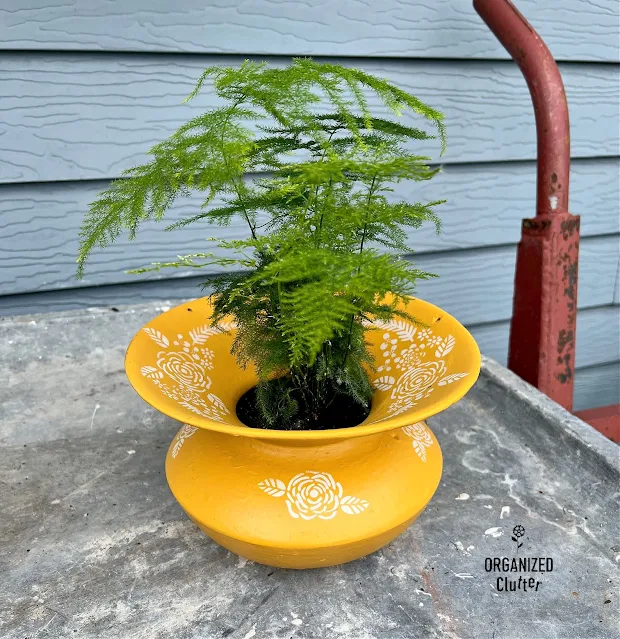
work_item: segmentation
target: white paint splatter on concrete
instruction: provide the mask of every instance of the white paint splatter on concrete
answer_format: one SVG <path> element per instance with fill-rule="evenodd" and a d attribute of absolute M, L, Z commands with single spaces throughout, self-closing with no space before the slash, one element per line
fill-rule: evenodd
<path fill-rule="evenodd" d="M 449 616 L 441 613 L 437 613 L 437 617 L 443 621 L 452 622 L 452 618 Z"/>
<path fill-rule="evenodd" d="M 432 595 L 431 594 L 424 591 L 422 590 L 416 589 L 413 591 L 417 594 L 419 594 L 431 597 L 432 599 Z"/>
<path fill-rule="evenodd" d="M 510 489 L 518 483 L 518 479 L 512 479 L 508 473 L 504 473 L 504 478 L 500 483 L 503 485 L 507 485 Z"/>
<path fill-rule="evenodd" d="M 90 428 L 93 429 L 94 419 L 97 411 L 100 407 L 101 406 L 97 403 L 92 414 Z"/>
<path fill-rule="evenodd" d="M 469 546 L 468 546 L 466 550 L 469 552 L 470 551 L 476 548 L 474 547 L 476 546 L 471 545 Z"/>
<path fill-rule="evenodd" d="M 470 497 L 470 495 L 466 493 L 461 493 L 454 499 L 457 500 L 468 500 Z"/>
<path fill-rule="evenodd" d="M 158 520 L 122 530 L 118 530 L 107 534 L 102 534 L 89 540 L 80 550 L 86 561 L 102 562 L 107 560 L 109 552 L 119 546 L 125 547 L 133 542 L 142 535 L 148 535 L 156 533 L 161 537 L 176 538 L 183 536 L 194 526 L 189 520 L 182 520 L 166 524 Z"/>
<path fill-rule="evenodd" d="M 390 572 L 400 580 L 405 580 L 407 577 L 407 573 L 408 567 L 405 563 L 400 565 L 391 567 Z"/>
<path fill-rule="evenodd" d="M 253 624 L 252 628 L 244 635 L 243 639 L 251 639 L 256 636 L 256 624 Z"/>
<path fill-rule="evenodd" d="M 457 540 L 454 544 L 457 549 L 465 555 L 467 556 L 471 556 L 469 552 L 468 551 L 470 548 L 473 548 L 473 546 L 468 547 L 467 551 L 462 542 Z"/>
<path fill-rule="evenodd" d="M 465 573 L 454 573 L 457 578 L 464 579 L 473 579 L 474 577 L 475 576 Z"/>
<path fill-rule="evenodd" d="M 510 513 L 510 507 L 508 506 L 503 506 L 501 510 L 500 517 L 500 519 L 503 519 L 505 514 L 507 517 Z"/>
<path fill-rule="evenodd" d="M 51 505 L 55 505 L 60 504 L 60 500 L 58 499 L 56 499 L 50 502 Z"/>
<path fill-rule="evenodd" d="M 494 538 L 500 537 L 503 533 L 503 532 L 500 527 L 493 527 L 488 529 L 483 533 L 487 536 L 490 536 Z"/>
<path fill-rule="evenodd" d="M 487 509 L 492 509 L 492 506 L 490 505 L 484 505 L 483 507 Z"/>
<path fill-rule="evenodd" d="M 238 557 L 237 566 L 239 568 L 244 568 L 248 562 L 248 561 L 246 558 L 242 557 Z"/>
<path fill-rule="evenodd" d="M 303 622 L 301 619 L 297 618 L 296 618 L 292 620 L 291 623 L 296 626 L 299 626 L 303 624 Z"/>
<path fill-rule="evenodd" d="M 449 627 L 453 625 L 454 621 L 450 616 L 441 613 L 437 613 L 437 617 L 447 625 L 447 627 L 442 627 L 442 636 L 446 637 L 446 639 L 463 639 L 458 635 Z"/>
<path fill-rule="evenodd" d="M 481 468 L 474 465 L 469 462 L 469 457 L 472 455 L 476 456 L 476 450 L 472 451 L 466 451 L 462 458 L 461 462 L 464 467 L 473 472 L 481 474 L 487 474 L 491 471 L 489 469 Z"/>
<path fill-rule="evenodd" d="M 132 455 L 136 453 L 136 451 L 132 449 L 126 451 L 128 455 Z"/>

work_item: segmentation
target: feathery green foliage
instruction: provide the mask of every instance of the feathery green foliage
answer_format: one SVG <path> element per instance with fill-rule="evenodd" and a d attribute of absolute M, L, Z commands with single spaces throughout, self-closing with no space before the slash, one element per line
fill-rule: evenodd
<path fill-rule="evenodd" d="M 248 226 L 248 239 L 218 242 L 232 257 L 222 258 L 204 253 L 180 256 L 177 261 L 156 264 L 131 272 L 140 273 L 168 267 L 197 268 L 219 264 L 233 271 L 214 279 L 214 322 L 232 314 L 238 325 L 233 351 L 242 365 L 253 363 L 259 375 L 258 404 L 264 427 L 304 428 L 303 416 L 314 415 L 340 392 L 367 406 L 373 393 L 366 370 L 373 365 L 364 337 L 365 319 L 405 316 L 396 306 L 413 291 L 416 280 L 430 277 L 399 256 L 409 252 L 406 230 L 428 221 L 440 226 L 433 208 L 442 202 L 416 203 L 390 201 L 390 185 L 405 180 L 429 180 L 437 171 L 428 167 L 429 158 L 410 153 L 407 142 L 434 139 L 426 131 L 372 115 L 368 99 L 378 100 L 397 117 L 409 109 L 435 126 L 444 152 L 445 136 L 442 114 L 388 82 L 353 68 L 296 58 L 286 69 L 247 61 L 237 68 L 210 67 L 203 73 L 188 100 L 194 97 L 209 79 L 225 105 L 195 117 L 150 151 L 150 162 L 127 171 L 93 202 L 80 231 L 78 276 L 82 275 L 85 260 L 95 246 L 106 247 L 126 229 L 133 240 L 141 221 L 161 219 L 177 197 L 196 191 L 205 193 L 201 212 L 166 227 L 170 230 L 197 223 L 227 225 L 237 216 Z M 223 205 L 213 206 L 214 197 L 223 199 Z M 249 174 L 256 176 L 251 182 L 243 178 Z M 394 297 L 385 303 L 387 292 Z"/>

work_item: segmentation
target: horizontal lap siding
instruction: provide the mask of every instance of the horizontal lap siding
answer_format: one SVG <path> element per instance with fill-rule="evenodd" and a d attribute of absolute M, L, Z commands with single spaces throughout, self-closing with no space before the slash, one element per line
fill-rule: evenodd
<path fill-rule="evenodd" d="M 574 398 L 574 411 L 586 410 L 592 408 L 620 403 L 620 362 L 616 362 L 603 365 L 590 367 L 577 370 L 575 375 Z"/>
<path fill-rule="evenodd" d="M 177 255 L 203 251 L 213 247 L 204 238 L 215 236 L 231 239 L 246 237 L 246 225 L 238 218 L 227 228 L 197 224 L 168 233 L 163 230 L 166 224 L 198 212 L 201 202 L 199 196 L 180 200 L 161 225 L 151 221 L 143 226 L 136 242 L 129 242 L 125 236 L 112 247 L 96 251 L 88 262 L 84 280 L 80 283 L 74 279 L 78 239 L 76 231 L 89 204 L 108 183 L 103 181 L 89 182 L 0 185 L 0 295 L 23 293 L 69 287 L 135 281 L 136 276 L 124 276 L 122 271 L 156 261 L 168 261 Z M 412 201 L 428 201 L 440 195 L 449 201 L 438 209 L 443 221 L 443 232 L 438 236 L 430 223 L 410 233 L 409 244 L 418 254 L 478 247 L 516 244 L 520 236 L 520 218 L 534 214 L 536 168 L 534 162 L 476 165 L 448 165 L 441 174 L 429 182 L 396 184 L 396 196 Z M 614 210 L 620 197 L 618 180 L 610 179 L 620 171 L 619 159 L 598 160 L 578 160 L 573 163 L 571 209 L 576 213 L 583 213 L 582 235 L 586 237 L 619 234 L 620 222 L 617 216 L 605 214 Z M 451 255 L 441 258 L 450 263 Z M 433 288 L 443 284 L 433 281 Z"/>
<path fill-rule="evenodd" d="M 601 307 L 582 309 L 578 312 L 577 325 L 576 354 L 575 363 L 577 367 L 590 367 L 602 364 L 612 363 L 618 359 L 620 348 L 620 314 L 617 306 L 608 305 Z M 510 325 L 508 321 L 478 325 L 474 324 L 468 326 L 483 353 L 506 365 Z"/>
<path fill-rule="evenodd" d="M 430 226 L 410 234 L 417 266 L 440 275 L 439 279 L 420 283 L 417 293 L 443 307 L 469 326 L 484 352 L 505 363 L 513 292 L 514 262 L 522 217 L 534 215 L 536 132 L 530 98 L 522 75 L 468 3 L 446 0 L 428 3 L 321 0 L 310 3 L 257 0 L 223 3 L 181 0 L 174 3 L 134 0 L 130 13 L 96 0 L 52 5 L 45 0 L 27 0 L 0 12 L 0 161 L 0 315 L 99 305 L 119 305 L 151 299 L 186 299 L 201 295 L 197 285 L 203 279 L 172 270 L 156 276 L 128 276 L 122 270 L 208 248 L 207 236 L 243 237 L 246 230 L 237 222 L 225 230 L 198 226 L 168 234 L 148 223 L 133 244 L 125 240 L 92 256 L 82 283 L 74 279 L 77 229 L 90 200 L 124 169 L 144 160 L 146 150 L 196 113 L 218 104 L 208 88 L 190 105 L 181 104 L 203 68 L 210 64 L 236 64 L 247 57 L 285 65 L 292 55 L 312 55 L 358 67 L 389 79 L 446 112 L 449 141 L 442 174 L 430 183 L 398 186 L 396 195 L 415 202 L 446 197 L 449 201 L 441 210 L 444 232 L 437 237 Z M 620 290 L 619 225 L 619 66 L 594 63 L 619 61 L 617 0 L 559 3 L 519 0 L 518 7 L 536 27 L 561 65 L 571 116 L 571 212 L 582 215 L 575 408 L 618 402 L 618 347 Z M 169 221 L 194 213 L 201 202 L 195 197 L 177 203 Z M 438 160 L 438 144 L 414 147 Z"/>
<path fill-rule="evenodd" d="M 234 2 L 206 2 L 202 0 L 133 0 L 128 5 L 94 0 L 50 4 L 49 0 L 21 0 L 9 9 L 0 10 L 0 49 L 108 50 L 146 52 L 236 53 L 424 58 L 506 58 L 507 54 L 474 11 L 471 0 L 434 0 L 430 2 L 413 2 L 409 0 L 313 0 L 309 2 L 292 2 L 288 0 L 241 0 Z M 618 61 L 618 0 L 552 2 L 548 0 L 517 0 L 518 7 L 545 40 L 555 57 L 562 60 Z"/>
<path fill-rule="evenodd" d="M 0 66 L 0 81 L 3 91 L 0 131 L 0 183 L 111 178 L 119 176 L 122 170 L 144 160 L 148 148 L 168 135 L 189 118 L 220 103 L 209 86 L 190 104 L 182 104 L 203 68 L 210 63 L 237 64 L 241 57 L 172 56 L 76 54 L 3 54 Z M 445 112 L 449 149 L 441 160 L 447 164 L 536 159 L 536 141 L 533 111 L 526 85 L 515 64 L 507 62 L 449 62 L 364 60 L 363 69 L 384 76 Z M 573 157 L 617 156 L 619 140 L 618 68 L 613 65 L 568 65 L 562 68 L 571 111 Z M 438 159 L 438 143 L 415 143 L 412 149 Z M 420 119 L 409 116 L 403 121 L 422 123 Z"/>
<path fill-rule="evenodd" d="M 422 254 L 416 257 L 415 263 L 418 268 L 437 274 L 440 278 L 418 282 L 417 295 L 440 306 L 466 324 L 474 324 L 507 320 L 511 317 L 516 246 L 507 246 Z M 617 236 L 584 238 L 581 244 L 579 306 L 583 308 L 612 304 L 615 285 L 615 268 L 618 260 L 617 245 Z M 207 276 L 196 277 L 194 270 L 190 276 L 173 268 L 172 273 L 141 275 L 140 279 L 156 280 L 158 285 L 150 290 L 163 298 L 188 298 L 200 296 L 196 285 Z M 136 276 L 124 276 L 119 272 L 125 258 L 123 246 L 113 246 L 106 250 L 118 261 L 108 261 L 105 281 L 111 284 L 122 281 L 129 282 L 136 280 Z M 108 298 L 109 292 L 102 288 L 101 293 L 110 304 L 123 303 L 126 298 Z M 53 283 L 58 274 L 50 267 L 48 274 Z M 78 298 L 83 294 L 77 289 L 69 292 Z M 11 297 L 0 298 L 0 310 L 7 299 L 10 303 Z M 100 289 L 89 289 L 87 294 L 91 295 Z M 139 296 L 139 286 L 133 294 Z M 62 287 L 54 285 L 55 290 Z M 137 296 L 136 301 L 143 299 Z"/>

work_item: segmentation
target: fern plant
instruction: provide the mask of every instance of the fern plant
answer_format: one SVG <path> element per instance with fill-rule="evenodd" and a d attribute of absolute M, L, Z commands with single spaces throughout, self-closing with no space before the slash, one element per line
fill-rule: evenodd
<path fill-rule="evenodd" d="M 126 229 L 133 240 L 141 221 L 161 220 L 176 198 L 197 190 L 205 195 L 200 211 L 167 227 L 167 231 L 193 224 L 227 225 L 238 216 L 248 228 L 247 239 L 218 242 L 229 257 L 221 258 L 207 252 L 181 256 L 176 260 L 130 271 L 138 274 L 168 267 L 191 268 L 226 266 L 226 273 L 211 280 L 214 324 L 231 315 L 238 327 L 232 350 L 242 365 L 254 364 L 260 381 L 254 395 L 259 415 L 254 425 L 272 428 L 319 428 L 320 417 L 335 399 L 345 397 L 367 409 L 373 392 L 367 372 L 373 365 L 364 336 L 369 319 L 389 320 L 395 316 L 411 318 L 397 306 L 413 292 L 416 280 L 432 277 L 401 256 L 410 252 L 407 231 L 429 221 L 440 227 L 434 207 L 442 202 L 414 203 L 390 199 L 391 185 L 404 180 L 428 180 L 437 172 L 428 166 L 429 158 L 413 154 L 405 144 L 436 137 L 395 120 L 408 110 L 423 117 L 436 128 L 443 152 L 445 145 L 443 115 L 393 84 L 357 69 L 298 58 L 284 69 L 247 61 L 235 68 L 211 67 L 205 70 L 188 100 L 194 97 L 208 79 L 225 105 L 195 117 L 150 151 L 150 162 L 127 171 L 93 202 L 81 228 L 78 277 L 91 250 L 112 243 Z M 395 117 L 386 119 L 372 115 L 368 99 L 378 99 Z M 216 196 L 224 203 L 213 206 Z"/>

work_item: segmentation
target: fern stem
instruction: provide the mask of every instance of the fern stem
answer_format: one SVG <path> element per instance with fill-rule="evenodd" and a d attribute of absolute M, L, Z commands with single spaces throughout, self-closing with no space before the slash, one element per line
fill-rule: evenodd
<path fill-rule="evenodd" d="M 243 102 L 243 98 L 234 102 L 226 118 L 224 127 L 222 125 L 222 133 L 220 137 L 222 157 L 226 168 L 229 169 L 229 165 L 227 157 L 224 151 L 224 136 L 226 132 L 226 126 L 229 122 L 235 109 Z M 243 209 L 243 214 L 249 227 L 253 239 L 256 240 L 257 236 L 255 232 L 255 228 L 252 224 L 246 207 L 244 205 L 240 190 L 235 179 L 231 177 L 231 182 Z"/>
<path fill-rule="evenodd" d="M 341 367 L 344 369 L 350 350 L 353 327 L 355 319 L 355 314 L 352 314 L 349 326 L 347 340 L 347 344 L 345 349 L 345 353 Z M 368 223 L 365 221 L 363 228 L 362 236 L 359 251 L 359 255 L 362 255 L 364 244 L 366 237 Z M 376 175 L 374 175 L 369 190 L 367 200 L 367 206 L 368 206 L 372 197 L 374 188 L 376 181 Z M 359 274 L 360 266 L 358 263 L 357 274 Z M 366 214 L 367 216 L 367 209 Z"/>

